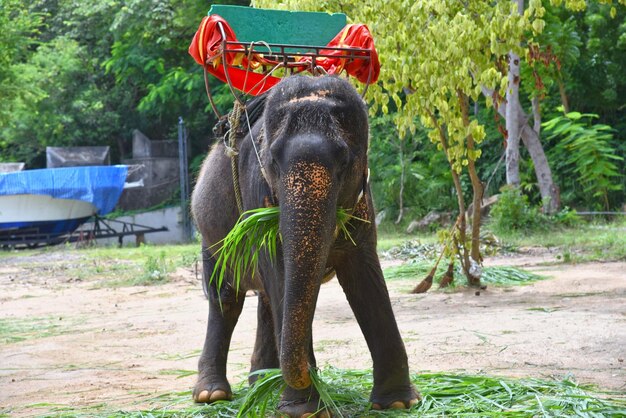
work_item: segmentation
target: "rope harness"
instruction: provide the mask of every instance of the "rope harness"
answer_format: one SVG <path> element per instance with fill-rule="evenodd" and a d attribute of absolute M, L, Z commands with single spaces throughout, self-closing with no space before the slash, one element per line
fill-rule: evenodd
<path fill-rule="evenodd" d="M 230 126 L 228 133 L 229 140 L 227 145 L 225 142 L 226 155 L 230 157 L 231 161 L 231 167 L 235 197 L 240 216 L 243 212 L 243 207 L 240 187 L 238 165 L 238 152 L 236 142 L 240 119 L 243 105 L 237 101 L 235 101 L 233 111 L 229 114 L 228 118 Z"/>

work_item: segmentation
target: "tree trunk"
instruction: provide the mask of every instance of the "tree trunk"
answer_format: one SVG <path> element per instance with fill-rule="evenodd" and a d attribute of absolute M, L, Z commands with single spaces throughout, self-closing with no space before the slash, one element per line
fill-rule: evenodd
<path fill-rule="evenodd" d="M 470 176 L 473 192 L 472 230 L 471 239 L 471 259 L 468 278 L 468 281 L 471 286 L 480 286 L 480 282 L 482 258 L 480 251 L 480 234 L 481 210 L 483 194 L 483 185 L 478 176 L 476 169 L 474 160 L 468 157 L 468 171 Z M 458 90 L 457 94 L 462 112 L 463 123 L 466 128 L 469 127 L 469 100 L 467 96 Z M 467 137 L 467 146 L 468 154 L 475 149 L 475 142 L 473 137 L 470 133 Z"/>
<path fill-rule="evenodd" d="M 508 85 L 506 92 L 506 105 L 507 109 L 505 118 L 507 134 L 506 159 L 506 178 L 507 184 L 517 187 L 520 185 L 519 163 L 520 157 L 519 147 L 521 122 L 521 106 L 519 100 L 520 70 L 520 58 L 515 52 L 509 51 Z M 522 15 L 524 11 L 524 0 L 513 0 L 517 5 L 517 14 Z"/>
<path fill-rule="evenodd" d="M 563 106 L 563 110 L 565 114 L 569 113 L 569 103 L 564 84 L 560 76 L 557 79 L 562 106 Z"/>
<path fill-rule="evenodd" d="M 538 137 L 540 137 L 541 123 L 541 117 L 540 102 L 539 97 L 535 96 L 531 99 L 532 110 L 533 114 L 533 129 L 536 133 Z"/>
<path fill-rule="evenodd" d="M 400 181 L 400 185 L 398 197 L 399 209 L 398 216 L 395 222 L 396 225 L 402 221 L 404 209 L 403 203 L 403 199 L 405 176 L 405 172 L 406 168 L 405 159 L 404 141 L 401 138 L 399 148 L 400 166 L 401 170 Z"/>
<path fill-rule="evenodd" d="M 528 150 L 534 165 L 538 184 L 543 203 L 543 209 L 545 214 L 552 214 L 559 210 L 560 204 L 560 199 L 558 186 L 554 183 L 550 167 L 537 132 L 526 123 L 522 129 L 521 138 L 525 146 Z"/>
<path fill-rule="evenodd" d="M 521 139 L 528 150 L 533 161 L 539 188 L 543 203 L 543 209 L 545 214 L 551 214 L 557 211 L 560 206 L 559 187 L 554 183 L 551 170 L 537 132 L 528 124 L 526 114 L 521 108 L 517 109 L 520 116 L 521 129 Z M 506 118 L 508 106 L 502 106 L 494 100 L 494 107 L 502 117 Z M 485 97 L 493 98 L 493 91 L 481 85 L 482 92 Z"/>
<path fill-rule="evenodd" d="M 450 166 L 454 186 L 456 191 L 459 210 L 459 218 L 456 226 L 459 232 L 459 238 L 457 241 L 456 236 L 453 231 L 455 248 L 457 248 L 461 266 L 464 273 L 471 283 L 469 270 L 471 265 L 470 260 L 470 254 L 468 250 L 466 232 L 467 228 L 466 217 L 466 208 L 459 175 L 454 168 L 448 152 L 448 148 L 447 139 L 444 130 L 435 117 L 431 112 L 428 112 L 431 120 L 438 131 L 442 148 L 445 153 Z M 462 254 L 459 248 L 459 241 L 461 242 L 463 249 Z"/>
<path fill-rule="evenodd" d="M 520 135 L 520 113 L 521 107 L 519 101 L 520 63 L 519 56 L 510 51 L 509 56 L 508 86 L 506 93 L 506 126 L 507 134 L 506 157 L 506 178 L 507 184 L 517 187 L 520 185 L 519 165 L 520 155 L 519 151 Z"/>

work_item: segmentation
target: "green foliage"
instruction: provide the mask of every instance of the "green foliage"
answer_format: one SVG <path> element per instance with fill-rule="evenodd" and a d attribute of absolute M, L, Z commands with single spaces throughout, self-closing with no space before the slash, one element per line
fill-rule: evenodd
<path fill-rule="evenodd" d="M 584 13 L 574 14 L 578 34 L 580 34 L 582 44 L 580 57 L 571 68 L 571 76 L 568 85 L 572 108 L 588 113 L 596 113 L 602 116 L 602 121 L 610 125 L 624 129 L 624 95 L 626 91 L 626 80 L 623 76 L 623 70 L 626 66 L 626 7 L 611 7 L 600 5 L 595 2 L 589 2 L 588 7 Z M 614 9 L 615 15 L 611 16 Z"/>
<path fill-rule="evenodd" d="M 453 211 L 456 199 L 453 193 L 451 175 L 445 156 L 431 143 L 427 140 L 425 130 L 417 120 L 415 134 L 408 135 L 401 140 L 393 123 L 393 114 L 374 116 L 371 121 L 371 137 L 369 153 L 369 165 L 371 169 L 370 181 L 375 198 L 377 210 L 385 210 L 396 214 L 400 207 L 400 193 L 402 189 L 402 205 L 414 216 L 424 216 L 429 210 Z"/>
<path fill-rule="evenodd" d="M 616 155 L 616 148 L 613 144 L 614 140 L 613 135 L 614 130 L 609 126 L 602 124 L 593 124 L 592 120 L 599 116 L 591 114 L 582 114 L 578 112 L 571 112 L 563 116 L 558 116 L 543 124 L 544 129 L 548 135 L 548 139 L 553 141 L 555 145 L 550 151 L 550 157 L 556 164 L 555 168 L 563 184 L 568 184 L 569 195 L 563 196 L 569 200 L 582 200 L 590 207 L 610 209 L 609 194 L 613 192 L 619 193 L 623 191 L 622 177 L 618 170 L 618 164 L 624 160 L 623 156 Z"/>
<path fill-rule="evenodd" d="M 238 411 L 237 418 L 246 417 L 257 417 L 262 418 L 270 415 L 275 410 L 280 396 L 287 386 L 282 377 L 282 373 L 280 369 L 268 369 L 255 371 L 251 374 L 261 376 L 247 392 Z M 325 404 L 333 413 L 333 416 L 342 417 L 344 416 L 338 408 L 333 395 L 332 388 L 322 380 L 316 369 L 310 369 L 310 376 L 312 384 L 318 392 L 320 396 L 320 411 Z"/>
<path fill-rule="evenodd" d="M 136 284 L 141 285 L 161 283 L 167 280 L 167 275 L 173 266 L 166 261 L 165 251 L 161 250 L 157 256 L 148 255 L 144 265 L 144 272 Z"/>
<path fill-rule="evenodd" d="M 579 385 L 571 378 L 555 380 L 527 378 L 519 379 L 494 376 L 440 373 L 423 373 L 411 375 L 411 380 L 420 392 L 423 400 L 407 411 L 391 410 L 373 411 L 368 399 L 372 386 L 372 370 L 347 370 L 328 367 L 318 372 L 331 398 L 337 406 L 336 416 L 353 417 L 396 417 L 400 416 L 439 417 L 518 417 L 553 416 L 614 417 L 623 416 L 626 406 L 626 402 L 620 393 L 599 391 L 590 386 Z M 180 418 L 194 418 L 207 417 L 233 418 L 239 416 L 262 417 L 275 410 L 278 400 L 277 396 L 266 403 L 253 404 L 242 416 L 242 401 L 250 390 L 245 383 L 235 389 L 235 400 L 231 402 L 219 402 L 209 405 L 195 405 L 182 409 L 181 405 L 188 403 L 191 395 L 189 391 L 172 394 L 154 400 L 166 405 L 138 411 L 102 409 L 98 414 L 112 418 L 141 418 L 145 417 Z M 77 412 L 74 407 L 65 412 L 57 409 L 55 417 L 75 417 Z M 93 415 L 93 410 L 85 413 Z"/>
<path fill-rule="evenodd" d="M 10 120 L 15 101 L 21 99 L 23 95 L 27 93 L 29 86 L 19 82 L 19 70 L 14 66 L 24 61 L 27 57 L 29 49 L 35 44 L 35 37 L 41 24 L 43 17 L 41 13 L 33 12 L 23 5 L 21 0 L 3 0 L 0 9 L 0 98 L 0 127 Z"/>
<path fill-rule="evenodd" d="M 215 281 L 218 289 L 222 286 L 226 271 L 230 269 L 233 275 L 235 288 L 239 289 L 241 281 L 246 275 L 254 276 L 256 270 L 259 256 L 262 251 L 266 251 L 272 261 L 275 259 L 279 239 L 282 239 L 279 228 L 280 207 L 265 207 L 245 211 L 239 218 L 235 225 L 224 238 L 212 247 L 215 251 L 216 261 L 213 272 L 210 278 L 211 282 Z M 336 216 L 338 230 L 348 239 L 354 243 L 347 228 L 348 223 L 354 220 L 368 222 L 350 214 L 348 210 L 338 208 Z"/>
<path fill-rule="evenodd" d="M 25 161 L 31 169 L 45 166 L 45 146 L 110 145 L 115 162 L 129 151 L 132 130 L 139 129 L 154 139 L 175 139 L 178 116 L 183 116 L 192 140 L 191 154 L 205 153 L 215 120 L 206 97 L 201 69 L 186 52 L 199 20 L 207 13 L 210 4 L 199 0 L 140 0 L 124 1 L 70 0 L 46 1 L 5 0 L 0 11 L 0 110 L 0 161 Z M 223 111 L 231 107 L 232 98 L 221 82 L 212 82 L 216 100 Z M 247 1 L 233 1 L 241 5 L 247 5 Z"/>
<path fill-rule="evenodd" d="M 529 284 L 535 281 L 545 279 L 545 277 L 515 267 L 499 266 L 493 267 L 484 267 L 481 277 L 481 283 L 489 285 L 500 286 L 512 286 Z M 414 281 L 422 279 L 428 274 L 435 264 L 435 259 L 423 260 L 414 260 L 399 266 L 389 267 L 384 270 L 384 275 L 386 280 L 396 280 L 409 279 Z M 446 272 L 447 267 L 442 263 L 438 266 L 434 279 L 434 283 L 439 283 Z M 457 277 L 463 274 L 461 270 L 457 269 L 455 273 Z M 452 286 L 458 285 L 458 282 L 453 282 Z"/>
<path fill-rule="evenodd" d="M 105 143 L 119 120 L 118 116 L 102 98 L 103 93 L 91 78 L 92 64 L 86 49 L 70 38 L 58 37 L 48 43 L 40 46 L 27 63 L 16 65 L 18 84 L 30 86 L 29 93 L 14 103 L 13 116 L 10 123 L 0 130 L 0 147 L 3 151 L 4 159 L 24 161 L 30 165 L 35 162 L 35 158 L 45 153 L 45 146 L 62 146 L 95 145 Z"/>
<path fill-rule="evenodd" d="M 523 61 L 521 69 L 522 81 L 520 85 L 528 97 L 537 96 L 543 98 L 550 95 L 553 88 L 570 81 L 571 71 L 580 58 L 582 42 L 578 26 L 572 13 L 544 3 L 546 11 L 543 17 L 545 24 L 543 31 L 535 39 L 537 51 L 541 55 L 529 56 Z"/>
<path fill-rule="evenodd" d="M 215 250 L 216 262 L 210 281 L 215 281 L 218 289 L 222 287 L 223 282 L 226 271 L 230 268 L 233 273 L 235 288 L 238 289 L 242 279 L 246 274 L 253 276 L 256 271 L 258 258 L 261 251 L 267 251 L 271 260 L 275 259 L 279 236 L 279 221 L 280 207 L 275 207 L 251 209 L 242 214 L 235 225 L 223 240 L 211 247 Z"/>
<path fill-rule="evenodd" d="M 501 193 L 498 200 L 493 206 L 490 212 L 490 225 L 498 232 L 510 230 L 530 230 L 536 228 L 544 219 L 540 214 L 537 208 L 530 205 L 528 201 L 528 197 L 522 193 L 520 189 L 508 186 L 501 188 Z"/>

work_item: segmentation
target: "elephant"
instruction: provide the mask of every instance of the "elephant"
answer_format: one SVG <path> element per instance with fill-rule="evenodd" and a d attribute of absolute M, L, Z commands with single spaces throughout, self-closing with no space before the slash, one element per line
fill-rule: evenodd
<path fill-rule="evenodd" d="M 243 210 L 279 205 L 279 228 L 281 237 L 275 258 L 261 250 L 255 273 L 242 278 L 238 287 L 233 284 L 233 274 L 227 266 L 221 287 L 217 288 L 215 281 L 208 283 L 209 312 L 205 343 L 199 362 L 197 382 L 193 391 L 194 402 L 205 403 L 232 398 L 232 391 L 226 376 L 227 355 L 232 334 L 243 306 L 246 290 L 256 290 L 258 297 L 258 324 L 250 371 L 279 368 L 287 385 L 278 406 L 278 413 L 291 417 L 330 415 L 311 383 L 309 371 L 316 366 L 312 338 L 312 322 L 321 283 L 335 273 L 365 338 L 373 360 L 373 388 L 370 399 L 374 409 L 407 408 L 419 401 L 419 395 L 410 380 L 407 355 L 393 312 L 376 249 L 377 240 L 374 208 L 368 180 L 367 155 L 369 136 L 367 105 L 348 80 L 335 76 L 314 77 L 295 75 L 285 78 L 266 94 L 253 99 L 245 105 L 255 117 L 244 114 L 241 118 L 243 129 L 237 140 L 238 160 L 238 182 Z M 230 158 L 225 153 L 225 144 L 218 140 L 205 158 L 191 198 L 191 212 L 202 239 L 204 281 L 211 277 L 216 266 L 216 246 L 235 224 L 239 216 Z M 357 219 L 348 224 L 349 238 L 339 232 L 337 226 L 337 208 L 349 209 Z M 251 374 L 251 384 L 259 377 Z"/>

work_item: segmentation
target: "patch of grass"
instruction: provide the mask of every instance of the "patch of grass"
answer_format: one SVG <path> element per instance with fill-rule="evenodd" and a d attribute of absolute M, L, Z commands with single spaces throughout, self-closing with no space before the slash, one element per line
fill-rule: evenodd
<path fill-rule="evenodd" d="M 556 261 L 569 262 L 610 261 L 621 261 L 626 260 L 626 220 L 605 223 L 597 222 L 582 222 L 574 228 L 565 227 L 527 233 L 515 232 L 501 233 L 498 237 L 504 245 L 517 248 L 524 247 L 541 247 L 553 250 L 557 249 Z"/>
<path fill-rule="evenodd" d="M 514 267 L 496 266 L 498 267 L 485 267 L 480 281 L 484 284 L 498 286 L 510 286 L 526 284 L 539 280 L 546 278 L 545 277 Z M 418 281 L 423 279 L 430 271 L 434 264 L 433 260 L 418 259 L 398 266 L 390 267 L 384 270 L 384 277 L 388 280 L 407 280 L 409 279 Z M 439 283 L 448 266 L 441 262 L 437 269 L 434 279 L 434 283 Z M 455 281 L 453 286 L 461 283 L 465 284 L 465 278 L 460 270 L 455 270 Z"/>
<path fill-rule="evenodd" d="M 379 253 L 388 251 L 395 247 L 399 247 L 408 242 L 415 242 L 430 245 L 437 243 L 437 237 L 435 233 L 425 233 L 407 234 L 403 230 L 388 227 L 379 227 L 378 232 L 377 249 Z"/>
<path fill-rule="evenodd" d="M 530 311 L 534 311 L 547 313 L 551 313 L 559 310 L 561 308 L 559 307 L 550 307 L 552 308 L 546 307 L 532 307 L 525 310 Z"/>
<path fill-rule="evenodd" d="M 61 317 L 29 317 L 25 318 L 0 318 L 0 343 L 7 344 L 19 342 L 32 339 L 42 338 L 66 334 L 77 331 L 71 327 L 78 322 L 77 318 L 68 319 Z"/>
<path fill-rule="evenodd" d="M 555 262 L 561 262 L 570 263 L 596 261 L 621 261 L 626 260 L 626 219 L 622 219 L 611 222 L 587 222 L 581 221 L 572 227 L 564 226 L 556 226 L 528 231 L 517 231 L 510 229 L 499 231 L 497 237 L 496 253 L 500 251 L 511 253 L 522 251 L 526 248 L 542 248 L 555 252 Z M 388 229 L 379 230 L 378 247 L 379 252 L 383 255 L 389 251 L 394 257 L 398 255 L 403 258 L 402 253 L 411 254 L 411 246 L 416 247 L 415 242 L 424 247 L 437 244 L 436 234 L 422 235 L 417 236 L 409 235 L 397 230 Z M 481 241 L 486 236 L 494 236 L 489 232 L 490 226 L 482 227 Z"/>
<path fill-rule="evenodd" d="M 386 268 L 382 271 L 386 280 L 401 280 L 408 279 L 421 280 L 424 276 L 430 272 L 430 270 L 434 265 L 434 260 L 415 260 L 396 266 Z M 442 263 L 438 267 L 435 279 L 438 282 L 445 269 Z"/>
<path fill-rule="evenodd" d="M 392 417 L 403 416 L 436 417 L 567 417 L 571 416 L 592 417 L 616 417 L 626 415 L 626 399 L 622 393 L 600 391 L 590 386 L 579 385 L 570 378 L 560 380 L 500 378 L 492 376 L 437 373 L 426 373 L 412 376 L 412 381 L 421 393 L 423 400 L 407 411 L 373 411 L 368 400 L 372 385 L 372 371 L 338 369 L 330 367 L 319 372 L 319 379 L 324 383 L 316 382 L 326 390 L 326 394 L 335 406 L 334 417 Z M 266 417 L 275 410 L 279 397 L 280 387 L 285 384 L 277 371 L 265 373 L 267 381 L 250 390 L 244 382 L 235 389 L 235 400 L 231 402 L 221 401 L 211 405 L 193 405 L 189 391 L 163 395 L 152 399 L 156 404 L 151 409 L 139 411 L 120 410 L 102 412 L 109 418 L 179 417 L 184 418 L 207 417 Z M 78 417 L 89 416 L 88 412 L 76 411 L 70 414 L 55 415 L 61 417 Z"/>
<path fill-rule="evenodd" d="M 244 417 L 265 417 L 275 410 L 281 395 L 287 385 L 282 378 L 281 369 L 269 369 L 256 371 L 252 374 L 260 375 L 260 377 L 254 385 L 247 390 L 240 407 L 238 409 L 237 418 Z"/>
<path fill-rule="evenodd" d="M 133 284 L 136 285 L 148 285 L 161 283 L 167 281 L 167 275 L 173 268 L 173 263 L 166 261 L 165 255 L 165 251 L 161 250 L 159 254 L 156 256 L 149 255 L 144 262 L 143 275 L 139 276 Z"/>
<path fill-rule="evenodd" d="M 193 350 L 189 352 L 184 354 L 173 354 L 165 353 L 155 356 L 159 359 L 163 360 L 167 360 L 178 361 L 190 358 L 195 358 L 199 356 L 201 354 L 202 350 Z"/>
<path fill-rule="evenodd" d="M 173 369 L 164 369 L 159 371 L 160 376 L 161 375 L 172 375 L 177 377 L 178 378 L 182 378 L 195 375 L 197 374 L 197 370 L 193 370 Z"/>
<path fill-rule="evenodd" d="M 595 292 L 591 292 L 569 293 L 565 293 L 554 295 L 555 298 L 572 298 L 589 297 L 601 295 L 605 295 L 608 296 L 612 294 L 609 292 L 601 292 L 597 291 Z"/>
<path fill-rule="evenodd" d="M 200 244 L 188 244 L 186 245 L 142 245 L 138 247 L 125 247 L 121 248 L 109 246 L 76 249 L 59 246 L 42 249 L 14 251 L 10 252 L 11 263 L 28 271 L 38 272 L 43 271 L 46 275 L 51 271 L 62 271 L 64 276 L 71 280 L 86 281 L 97 281 L 96 287 L 118 287 L 165 283 L 169 273 L 179 267 L 190 267 L 200 260 Z"/>
<path fill-rule="evenodd" d="M 191 266 L 200 260 L 200 248 L 196 243 L 188 245 L 174 245 L 160 246 L 144 245 L 134 248 L 117 248 L 109 247 L 84 250 L 86 257 L 91 258 L 100 265 L 105 265 L 94 276 L 105 279 L 97 287 L 114 287 L 141 286 L 161 284 L 168 282 L 168 275 L 178 267 Z"/>

